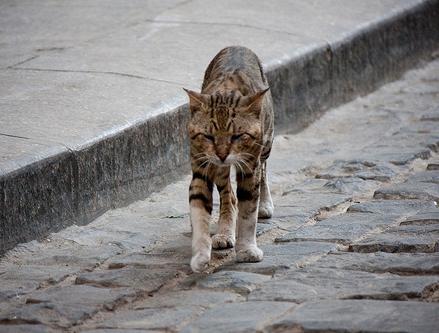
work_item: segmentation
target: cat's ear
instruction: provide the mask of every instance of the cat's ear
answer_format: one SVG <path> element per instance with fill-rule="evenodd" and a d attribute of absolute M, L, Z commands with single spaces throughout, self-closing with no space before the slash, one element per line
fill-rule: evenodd
<path fill-rule="evenodd" d="M 189 97 L 189 104 L 191 111 L 193 111 L 198 110 L 201 106 L 202 104 L 207 105 L 208 97 L 209 95 L 198 93 L 194 91 L 183 88 L 188 95 Z"/>
<path fill-rule="evenodd" d="M 251 112 L 257 116 L 260 114 L 262 107 L 263 98 L 266 93 L 269 89 L 270 88 L 266 88 L 266 89 L 259 91 L 254 94 L 243 98 L 241 104 L 240 102 L 241 107 Z"/>

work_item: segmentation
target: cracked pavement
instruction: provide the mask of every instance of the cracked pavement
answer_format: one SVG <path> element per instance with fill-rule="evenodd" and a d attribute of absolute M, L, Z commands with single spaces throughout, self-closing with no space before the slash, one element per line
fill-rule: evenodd
<path fill-rule="evenodd" d="M 72 226 L 43 240 L 19 245 L 2 258 L 0 268 L 0 332 L 177 332 L 359 332 L 434 332 L 439 326 L 439 209 L 437 205 L 439 198 L 439 60 L 434 60 L 421 68 L 408 72 L 403 79 L 386 85 L 374 93 L 332 110 L 297 135 L 277 135 L 269 165 L 269 171 L 275 208 L 274 217 L 258 223 L 258 240 L 266 255 L 261 263 L 234 263 L 234 250 L 214 251 L 208 274 L 193 274 L 190 270 L 190 230 L 187 198 L 188 176 L 143 200 L 124 208 L 109 211 L 86 226 Z"/>

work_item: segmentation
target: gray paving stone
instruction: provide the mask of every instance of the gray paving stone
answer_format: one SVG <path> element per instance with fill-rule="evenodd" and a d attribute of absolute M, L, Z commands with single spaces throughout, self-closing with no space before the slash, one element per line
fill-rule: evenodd
<path fill-rule="evenodd" d="M 430 171 L 418 172 L 414 174 L 409 176 L 408 181 L 411 182 L 421 182 L 439 184 L 439 171 L 435 170 Z"/>
<path fill-rule="evenodd" d="M 261 246 L 264 252 L 264 260 L 257 263 L 232 263 L 222 266 L 221 270 L 232 270 L 272 275 L 279 271 L 280 272 L 287 269 L 296 268 L 305 264 L 331 251 L 335 251 L 337 247 L 334 243 L 314 242 L 305 242 L 295 242 L 279 244 Z"/>
<path fill-rule="evenodd" d="M 0 323 L 0 333 L 49 333 L 56 332 L 56 331 L 49 327 L 44 325 L 36 324 L 30 324 L 8 325 L 1 325 Z"/>
<path fill-rule="evenodd" d="M 243 302 L 221 305 L 217 306 L 207 311 L 194 321 L 183 328 L 182 332 L 188 333 L 191 332 L 223 332 L 227 333 L 232 332 L 261 332 L 266 325 L 286 312 L 294 309 L 295 305 L 290 303 L 282 302 Z"/>
<path fill-rule="evenodd" d="M 349 250 L 355 252 L 367 253 L 380 251 L 393 253 L 398 252 L 419 253 L 430 253 L 439 251 L 439 225 L 405 225 L 390 229 L 385 232 L 368 237 L 358 242 L 349 245 Z"/>
<path fill-rule="evenodd" d="M 183 256 L 179 253 L 174 254 L 164 253 L 152 253 L 138 252 L 134 252 L 123 255 L 111 258 L 106 262 L 110 270 L 111 269 L 116 269 L 126 267 L 135 267 L 148 269 L 152 269 L 163 268 L 164 266 L 168 268 L 182 269 L 183 267 L 188 265 L 188 261 L 189 257 L 184 255 Z"/>
<path fill-rule="evenodd" d="M 387 149 L 383 149 L 377 150 L 376 148 L 372 148 L 364 151 L 360 154 L 363 158 L 377 161 L 386 162 L 399 166 L 406 165 L 413 161 L 417 159 L 421 159 L 426 160 L 431 156 L 431 151 L 427 148 L 423 147 L 405 148 L 403 147 L 399 148 L 397 152 L 395 150 L 395 146 L 389 143 Z"/>
<path fill-rule="evenodd" d="M 101 270 L 82 274 L 77 277 L 75 283 L 79 285 L 85 284 L 100 287 L 114 288 L 115 287 L 130 287 L 130 288 L 142 290 L 150 292 L 158 289 L 170 279 L 175 278 L 177 271 L 172 268 L 151 269 L 132 267 L 125 267 L 127 268 L 105 270 Z"/>
<path fill-rule="evenodd" d="M 439 201 L 439 185 L 432 183 L 416 182 L 418 183 L 404 183 L 392 185 L 388 187 L 379 189 L 375 191 L 374 198 L 377 199 L 391 199 L 395 200 L 410 199 L 416 199 L 428 201 L 429 200 Z"/>
<path fill-rule="evenodd" d="M 323 257 L 311 265 L 313 267 L 352 270 L 364 271 L 374 273 L 390 273 L 403 275 L 426 274 L 439 274 L 439 253 L 431 253 L 427 254 L 421 253 L 388 253 L 384 252 L 362 253 L 337 252 L 331 253 Z"/>
<path fill-rule="evenodd" d="M 277 228 L 277 225 L 271 221 L 263 220 L 261 220 L 257 222 L 256 235 L 258 237 L 272 230 Z"/>
<path fill-rule="evenodd" d="M 83 246 L 67 241 L 44 243 L 33 242 L 21 244 L 8 254 L 7 260 L 20 265 L 29 265 L 66 266 L 80 267 L 85 270 L 93 268 L 102 263 L 109 258 L 122 252 L 119 246 L 112 244 L 103 244 L 99 246 Z"/>
<path fill-rule="evenodd" d="M 316 175 L 316 178 L 330 179 L 339 178 L 344 178 L 348 177 L 359 178 L 365 180 L 374 180 L 382 182 L 387 182 L 396 176 L 396 172 L 392 168 L 390 165 L 382 164 L 378 165 L 374 163 L 367 161 L 361 160 L 357 160 L 345 161 L 339 160 L 334 162 L 334 164 L 327 169 L 320 172 Z"/>
<path fill-rule="evenodd" d="M 357 177 L 342 177 L 338 178 L 334 178 L 327 181 L 325 187 L 333 190 L 340 193 L 346 193 L 354 196 L 355 195 L 363 194 L 372 191 L 377 188 L 379 183 L 375 181 L 367 180 Z"/>
<path fill-rule="evenodd" d="M 423 294 L 424 289 L 439 281 L 439 276 L 401 276 L 388 273 L 380 274 L 359 271 L 309 267 L 290 271 L 280 278 L 265 282 L 248 295 L 248 300 L 259 301 L 286 301 L 300 303 L 312 300 L 325 299 L 369 299 L 392 300 L 406 300 L 412 298 L 421 298 Z"/>
<path fill-rule="evenodd" d="M 196 281 L 196 286 L 198 287 L 210 289 L 227 290 L 233 291 L 242 294 L 247 294 L 249 293 L 262 283 L 271 279 L 271 277 L 266 275 L 253 273 L 249 272 L 229 271 L 221 271 Z"/>
<path fill-rule="evenodd" d="M 373 200 L 361 203 L 357 203 L 350 206 L 347 211 L 349 212 L 368 213 L 380 214 L 388 216 L 390 215 L 395 216 L 411 215 L 421 211 L 436 209 L 437 207 L 433 200 L 426 201 L 418 200 Z"/>
<path fill-rule="evenodd" d="M 189 321 L 193 320 L 205 310 L 201 307 L 187 306 L 188 307 L 170 308 L 161 308 L 147 309 L 132 311 L 123 311 L 115 313 L 111 318 L 103 320 L 95 324 L 96 328 L 126 329 L 164 331 L 179 331 L 183 325 Z"/>
<path fill-rule="evenodd" d="M 303 216 L 310 218 L 315 215 L 321 210 L 328 210 L 337 206 L 350 200 L 351 196 L 345 194 L 335 193 L 331 192 L 323 187 L 325 182 L 322 182 L 319 191 L 305 191 L 295 188 L 286 191 L 275 201 L 275 206 L 279 211 L 275 209 L 273 217 L 275 219 L 281 217 L 290 217 L 293 215 Z"/>
<path fill-rule="evenodd" d="M 41 286 L 55 284 L 59 282 L 71 274 L 79 270 L 81 268 L 69 266 L 64 266 L 56 267 L 58 266 L 28 265 L 8 265 L 0 267 L 0 278 L 1 282 L 0 287 L 0 301 L 4 301 L 13 297 L 19 297 L 30 292 L 35 290 Z"/>
<path fill-rule="evenodd" d="M 352 213 L 334 216 L 318 222 L 316 225 L 304 226 L 295 231 L 286 234 L 275 239 L 275 242 L 319 241 L 334 242 L 343 244 L 347 244 L 359 238 L 372 231 L 381 229 L 394 223 L 395 219 L 394 217 L 389 217 L 376 214 Z"/>
<path fill-rule="evenodd" d="M 35 292 L 28 296 L 25 304 L 19 307 L 8 310 L 0 314 L 0 323 L 6 321 L 13 323 L 37 323 L 67 327 L 77 324 L 90 317 L 102 309 L 110 310 L 125 299 L 134 296 L 134 292 L 126 288 L 111 288 L 111 289 L 80 285 L 74 286 L 59 286 Z"/>
<path fill-rule="evenodd" d="M 153 329 L 149 330 L 147 329 L 138 330 L 140 329 L 120 328 L 97 328 L 99 329 L 91 330 L 87 329 L 87 330 L 83 332 L 92 333 L 157 333 L 161 332 L 165 333 L 167 331 L 165 330 L 161 331 Z"/>
<path fill-rule="evenodd" d="M 328 300 L 324 301 L 305 303 L 279 320 L 266 331 L 272 332 L 284 332 L 297 330 L 297 332 L 344 332 L 348 333 L 361 332 L 371 332 L 394 333 L 398 332 L 417 333 L 428 333 L 437 331 L 439 324 L 438 314 L 439 312 L 439 304 L 435 303 L 406 302 L 392 301 L 358 300 Z"/>
<path fill-rule="evenodd" d="M 439 224 L 439 209 L 434 210 L 421 212 L 417 214 L 409 217 L 400 223 L 402 225 L 413 225 L 434 224 Z"/>
<path fill-rule="evenodd" d="M 141 250 L 143 246 L 147 245 L 150 241 L 150 237 L 144 237 L 141 232 L 135 232 L 128 230 L 115 230 L 108 228 L 92 227 L 86 228 L 73 226 L 66 229 L 60 234 L 53 237 L 60 237 L 66 240 L 71 241 L 83 246 L 93 246 L 97 244 L 115 244 L 124 250 L 129 249 L 134 249 Z"/>
<path fill-rule="evenodd" d="M 148 298 L 141 302 L 136 304 L 135 310 L 153 308 L 165 308 L 193 306 L 197 306 L 205 308 L 209 308 L 220 304 L 245 301 L 245 298 L 239 294 L 232 292 L 224 291 L 217 291 L 193 289 L 189 290 L 184 290 L 171 292 L 163 294 L 156 294 Z"/>

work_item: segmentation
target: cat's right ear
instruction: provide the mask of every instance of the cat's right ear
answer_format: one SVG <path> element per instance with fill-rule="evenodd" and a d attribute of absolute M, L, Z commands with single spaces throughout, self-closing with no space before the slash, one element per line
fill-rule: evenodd
<path fill-rule="evenodd" d="M 189 105 L 192 112 L 200 109 L 202 105 L 207 105 L 208 97 L 208 95 L 203 94 L 190 90 L 183 88 L 183 90 L 185 90 L 189 97 Z"/>

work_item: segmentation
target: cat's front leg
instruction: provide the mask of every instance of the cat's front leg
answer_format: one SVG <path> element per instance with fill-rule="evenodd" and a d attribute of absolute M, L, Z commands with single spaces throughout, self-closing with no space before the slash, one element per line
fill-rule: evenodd
<path fill-rule="evenodd" d="M 260 190 L 260 170 L 259 166 L 251 174 L 242 174 L 237 176 L 238 184 L 237 188 L 238 208 L 237 234 L 236 255 L 236 260 L 239 262 L 257 262 L 263 260 L 263 251 L 257 246 L 256 239 L 256 228 L 258 213 L 258 206 Z"/>
<path fill-rule="evenodd" d="M 224 167 L 217 170 L 215 182 L 220 196 L 220 214 L 217 233 L 212 238 L 212 247 L 215 249 L 222 249 L 234 247 L 235 243 L 236 216 L 237 214 L 236 200 L 230 181 L 230 167 Z"/>
<path fill-rule="evenodd" d="M 213 185 L 212 181 L 204 177 L 197 172 L 194 172 L 189 191 L 190 213 L 190 217 L 192 229 L 192 252 L 191 267 L 194 272 L 201 272 L 206 269 L 210 261 L 211 253 L 212 241 L 209 234 L 209 225 L 211 217 L 212 207 L 212 193 Z"/>

